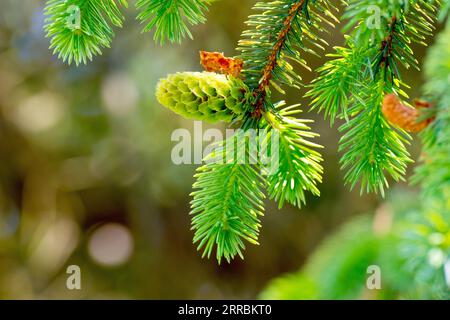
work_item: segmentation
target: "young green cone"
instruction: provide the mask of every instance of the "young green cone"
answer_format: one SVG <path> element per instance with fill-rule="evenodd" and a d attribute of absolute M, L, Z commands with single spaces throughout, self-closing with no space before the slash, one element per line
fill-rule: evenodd
<path fill-rule="evenodd" d="M 223 75 L 209 72 L 186 72 L 169 75 L 167 78 L 160 80 L 157 86 L 156 97 L 161 104 L 166 107 L 188 119 L 204 120 L 213 123 L 219 121 L 231 122 L 232 120 L 239 119 L 243 117 L 252 97 L 249 89 L 241 80 Z"/>

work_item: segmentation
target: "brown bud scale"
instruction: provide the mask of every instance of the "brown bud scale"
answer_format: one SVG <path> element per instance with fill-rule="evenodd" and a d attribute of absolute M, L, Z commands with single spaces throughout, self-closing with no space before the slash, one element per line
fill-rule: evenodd
<path fill-rule="evenodd" d="M 225 57 L 223 53 L 216 52 L 212 52 L 200 51 L 200 61 L 202 65 L 206 71 L 211 72 L 221 73 L 226 75 L 230 75 L 238 79 L 243 68 L 243 60 L 234 58 Z"/>
<path fill-rule="evenodd" d="M 388 121 L 394 125 L 405 130 L 406 131 L 412 133 L 416 133 L 421 131 L 425 129 L 433 120 L 432 118 L 424 120 L 419 122 L 418 120 L 420 116 L 420 108 L 429 108 L 431 104 L 421 101 L 415 101 L 416 108 L 412 108 L 405 105 L 401 102 L 397 95 L 393 94 L 389 94 L 384 97 L 382 106 L 382 110 L 383 114 Z"/>

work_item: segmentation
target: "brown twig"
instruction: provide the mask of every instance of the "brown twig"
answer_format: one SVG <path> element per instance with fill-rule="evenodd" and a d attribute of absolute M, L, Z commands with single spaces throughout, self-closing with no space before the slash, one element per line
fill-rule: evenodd
<path fill-rule="evenodd" d="M 264 68 L 262 77 L 259 86 L 255 89 L 254 93 L 255 97 L 258 97 L 254 105 L 255 107 L 252 116 L 256 118 L 260 118 L 262 114 L 264 102 L 267 94 L 266 90 L 269 85 L 273 77 L 273 72 L 276 66 L 279 55 L 287 39 L 288 35 L 292 28 L 292 23 L 296 16 L 299 10 L 301 9 L 305 2 L 305 0 L 301 0 L 293 4 L 289 11 L 289 13 L 283 23 L 283 27 L 277 37 L 277 40 L 268 58 L 268 61 Z"/>

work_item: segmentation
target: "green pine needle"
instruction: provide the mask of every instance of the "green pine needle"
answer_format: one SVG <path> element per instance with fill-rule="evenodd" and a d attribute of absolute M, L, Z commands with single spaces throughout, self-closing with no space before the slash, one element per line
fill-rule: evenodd
<path fill-rule="evenodd" d="M 277 155 L 278 167 L 267 169 L 261 159 L 253 158 L 247 147 L 248 139 L 238 139 L 237 147 L 244 146 L 246 162 L 240 163 L 233 153 L 227 163 L 214 162 L 230 155 L 227 147 L 234 138 L 221 143 L 205 160 L 206 164 L 198 169 L 191 202 L 192 228 L 195 232 L 194 241 L 203 252 L 203 257 L 211 257 L 214 251 L 219 264 L 224 258 L 229 262 L 237 255 L 242 257 L 246 241 L 257 245 L 261 217 L 264 213 L 262 188 L 266 187 L 269 198 L 276 200 L 281 208 L 287 202 L 300 207 L 305 201 L 307 191 L 319 196 L 318 184 L 322 181 L 322 157 L 316 150 L 319 146 L 309 141 L 317 135 L 311 132 L 307 121 L 293 117 L 299 110 L 297 105 L 285 108 L 283 102 L 275 106 L 271 100 L 271 88 L 284 94 L 284 86 L 301 87 L 301 77 L 290 63 L 295 62 L 308 69 L 303 52 L 315 54 L 327 44 L 318 33 L 324 32 L 324 25 L 332 25 L 337 21 L 332 12 L 337 9 L 329 0 L 279 0 L 256 3 L 254 9 L 259 13 L 249 16 L 249 30 L 245 31 L 239 44 L 240 58 L 244 60 L 243 80 L 248 88 L 249 98 L 240 124 L 244 130 L 259 129 L 259 140 L 264 127 L 270 134 L 266 138 L 272 156 Z M 440 1 L 412 0 L 350 0 L 344 16 L 347 21 L 346 47 L 336 47 L 336 53 L 329 55 L 332 59 L 319 69 L 319 77 L 313 81 L 307 96 L 312 98 L 312 109 L 322 110 L 332 123 L 337 119 L 346 120 L 339 130 L 344 133 L 340 141 L 341 166 L 345 172 L 345 182 L 353 188 L 359 183 L 362 191 L 384 193 L 391 179 L 398 181 L 404 179 L 408 163 L 412 162 L 406 147 L 411 137 L 403 130 L 394 128 L 385 118 L 382 111 L 382 101 L 386 94 L 393 93 L 407 98 L 403 89 L 409 86 L 401 80 L 401 68 L 420 68 L 411 47 L 413 43 L 423 44 L 433 31 Z M 155 37 L 158 41 L 177 41 L 189 34 L 179 5 L 184 1 L 151 2 L 140 0 L 137 5 L 142 10 L 140 20 L 148 21 L 147 30 L 157 26 Z M 369 17 L 367 7 L 376 4 L 383 10 L 378 28 L 370 28 L 366 21 Z M 434 134 L 428 145 L 436 145 L 439 140 Z M 279 140 L 278 149 L 273 143 L 272 138 L 278 134 Z M 203 9 L 196 14 L 201 23 Z M 440 159 L 435 162 L 441 167 Z M 174 17 L 168 18 L 169 11 Z M 440 146 L 444 153 L 448 150 Z"/>
<path fill-rule="evenodd" d="M 46 21 L 45 29 L 47 37 L 51 38 L 51 48 L 58 57 L 69 64 L 73 62 L 77 65 L 91 61 L 95 55 L 102 55 L 102 49 L 110 47 L 114 34 L 113 27 L 122 27 L 124 17 L 119 7 L 128 7 L 128 0 L 47 0 L 45 9 Z M 139 12 L 137 19 L 146 24 L 143 32 L 154 31 L 154 40 L 163 44 L 167 39 L 171 42 L 179 42 L 187 36 L 192 39 L 188 26 L 206 22 L 205 14 L 209 4 L 217 0 L 138 0 L 136 6 Z"/>

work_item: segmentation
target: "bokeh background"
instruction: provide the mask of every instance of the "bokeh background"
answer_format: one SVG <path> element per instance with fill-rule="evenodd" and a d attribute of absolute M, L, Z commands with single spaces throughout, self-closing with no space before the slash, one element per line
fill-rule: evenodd
<path fill-rule="evenodd" d="M 292 103 L 301 102 L 305 107 L 304 117 L 315 119 L 314 129 L 322 135 L 317 141 L 324 145 L 325 173 L 321 198 L 311 197 L 302 211 L 289 206 L 279 211 L 273 202 L 268 201 L 259 246 L 248 245 L 244 259 L 218 266 L 215 260 L 202 259 L 192 244 L 189 213 L 189 199 L 195 166 L 176 166 L 171 161 L 171 133 L 178 128 L 193 129 L 193 124 L 157 104 L 154 93 L 158 79 L 176 71 L 200 71 L 198 50 L 221 51 L 230 56 L 237 54 L 235 48 L 254 1 L 230 0 L 220 1 L 211 7 L 207 23 L 193 28 L 194 40 L 162 47 L 154 44 L 150 34 L 141 34 L 133 5 L 126 11 L 127 19 L 123 29 L 117 30 L 112 47 L 86 66 L 67 66 L 53 56 L 43 30 L 43 0 L 1 0 L 0 13 L 0 298 L 17 299 L 129 298 L 176 299 L 256 298 L 271 279 L 299 269 L 324 238 L 352 216 L 375 212 L 384 201 L 375 195 L 359 195 L 359 191 L 349 191 L 343 184 L 343 175 L 339 170 L 337 146 L 339 135 L 321 116 L 306 112 L 308 101 L 302 98 L 303 92 L 291 91 L 283 98 Z M 66 290 L 66 267 L 74 264 L 80 266 L 82 275 L 82 291 Z M 412 86 L 411 97 L 420 96 L 420 73 L 408 70 L 405 75 Z M 343 36 L 336 30 L 324 36 L 331 45 L 342 45 Z M 397 192 L 415 193 L 416 189 L 406 184 L 397 184 Z M 308 56 L 311 66 L 315 69 L 326 60 Z M 416 159 L 420 149 L 416 139 L 410 149 Z M 306 84 L 315 74 L 300 70 Z M 417 48 L 417 55 L 422 62 L 425 49 Z"/>

